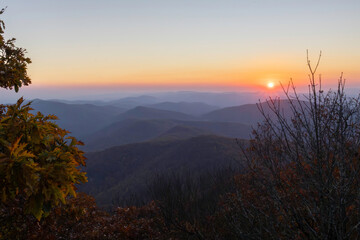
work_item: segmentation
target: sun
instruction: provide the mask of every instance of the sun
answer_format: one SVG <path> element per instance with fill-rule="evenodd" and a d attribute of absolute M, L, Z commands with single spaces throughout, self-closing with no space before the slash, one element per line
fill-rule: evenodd
<path fill-rule="evenodd" d="M 268 84 L 267 82 L 267 86 L 269 89 L 274 88 L 275 84 L 273 82 L 269 82 Z"/>

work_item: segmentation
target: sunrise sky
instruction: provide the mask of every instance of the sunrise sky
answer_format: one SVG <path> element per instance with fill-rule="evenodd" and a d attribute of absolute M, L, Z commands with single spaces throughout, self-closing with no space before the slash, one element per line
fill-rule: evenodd
<path fill-rule="evenodd" d="M 348 86 L 360 87 L 360 1 L 304 0 L 129 0 L 63 0 L 59 1 L 39 0 L 2 0 L 0 6 L 8 6 L 3 16 L 6 26 L 6 37 L 16 37 L 18 46 L 26 48 L 33 62 L 28 68 L 33 84 L 24 91 L 44 89 L 52 91 L 56 88 L 67 89 L 88 89 L 92 91 L 99 89 L 145 90 L 188 90 L 255 91 L 267 87 L 268 82 L 274 82 L 276 88 L 279 81 L 286 82 L 291 76 L 297 85 L 302 86 L 307 85 L 306 56 L 306 49 L 309 49 L 310 57 L 315 61 L 319 50 L 323 51 L 323 58 L 319 69 L 326 84 L 333 85 L 342 71 L 348 81 Z"/>

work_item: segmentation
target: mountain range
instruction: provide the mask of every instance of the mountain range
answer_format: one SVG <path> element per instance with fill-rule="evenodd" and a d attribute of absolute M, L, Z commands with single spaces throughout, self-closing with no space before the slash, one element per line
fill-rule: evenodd
<path fill-rule="evenodd" d="M 57 123 L 63 128 L 71 132 L 71 135 L 80 138 L 87 135 L 91 132 L 96 131 L 104 127 L 112 122 L 114 117 L 125 111 L 125 110 L 117 107 L 111 106 L 98 106 L 90 104 L 67 104 L 59 102 L 51 101 L 47 101 L 36 99 L 32 101 L 31 107 L 35 110 L 32 111 L 35 113 L 39 111 L 45 115 L 52 114 L 58 117 Z"/>
<path fill-rule="evenodd" d="M 163 102 L 154 104 L 148 105 L 146 105 L 147 107 L 164 110 L 174 111 L 183 113 L 196 116 L 202 115 L 206 113 L 208 113 L 217 109 L 219 109 L 219 107 L 199 102 Z"/>
<path fill-rule="evenodd" d="M 218 122 L 196 121 L 187 121 L 163 119 L 151 119 L 147 120 L 135 119 L 125 119 L 125 120 L 114 123 L 98 131 L 84 139 L 86 150 L 91 151 L 101 150 L 110 147 L 124 144 L 140 142 L 150 140 L 155 138 L 164 140 L 169 139 L 182 139 L 188 137 L 192 137 L 207 134 L 211 134 L 220 136 L 245 139 L 249 139 L 252 131 L 251 126 L 238 123 Z"/>
<path fill-rule="evenodd" d="M 39 111 L 45 114 L 53 114 L 58 116 L 57 124 L 70 131 L 72 135 L 85 143 L 82 148 L 86 153 L 87 165 L 84 169 L 87 173 L 89 182 L 79 188 L 80 190 L 93 195 L 100 206 L 110 206 L 115 199 L 122 200 L 133 194 L 146 194 L 147 185 L 155 174 L 169 172 L 190 171 L 199 173 L 241 162 L 241 151 L 237 143 L 246 141 L 251 138 L 252 128 L 265 119 L 263 115 L 275 116 L 269 103 L 253 104 L 246 104 L 220 108 L 223 102 L 214 102 L 214 106 L 207 103 L 194 101 L 190 102 L 174 102 L 168 101 L 156 102 L 160 99 L 150 96 L 141 96 L 109 102 L 78 103 L 70 102 L 46 101 L 37 99 L 32 102 L 33 112 Z M 273 103 L 281 109 L 281 113 L 288 118 L 291 114 L 291 107 L 288 101 L 277 100 Z"/>

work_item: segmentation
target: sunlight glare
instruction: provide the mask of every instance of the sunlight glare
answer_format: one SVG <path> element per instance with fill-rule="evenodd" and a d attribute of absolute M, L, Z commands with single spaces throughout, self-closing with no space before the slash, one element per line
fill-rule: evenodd
<path fill-rule="evenodd" d="M 269 87 L 270 89 L 274 87 L 274 83 L 273 82 L 269 82 L 267 85 L 268 89 Z"/>

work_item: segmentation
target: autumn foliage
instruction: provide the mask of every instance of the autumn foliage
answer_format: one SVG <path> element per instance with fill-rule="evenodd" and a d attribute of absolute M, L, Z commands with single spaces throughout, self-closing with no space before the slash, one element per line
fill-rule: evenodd
<path fill-rule="evenodd" d="M 83 144 L 74 138 L 67 136 L 68 132 L 55 124 L 53 120 L 57 120 L 55 116 L 45 116 L 39 112 L 35 114 L 31 113 L 30 103 L 25 103 L 21 97 L 14 105 L 0 105 L 0 213 L 0 220 L 1 224 L 0 231 L 0 238 L 11 239 L 17 239 L 22 228 L 29 229 L 36 225 L 26 225 L 35 217 L 38 221 L 43 217 L 49 215 L 60 203 L 65 204 L 67 196 L 76 196 L 75 185 L 86 181 L 85 173 L 81 171 L 79 167 L 85 165 L 85 159 L 82 152 L 76 146 Z M 27 74 L 27 65 L 31 62 L 29 58 L 25 57 L 25 50 L 15 46 L 15 39 L 5 40 L 4 35 L 5 23 L 0 19 L 0 87 L 17 91 L 23 85 L 28 85 L 31 81 Z M 5 11 L 1 9 L 0 16 Z"/>
<path fill-rule="evenodd" d="M 238 192 L 228 195 L 226 203 L 228 207 L 225 212 L 228 220 L 238 237 L 249 239 L 359 239 L 359 213 L 360 181 L 359 177 L 360 165 L 360 103 L 359 98 L 346 97 L 344 89 L 345 81 L 341 76 L 338 82 L 338 90 L 325 93 L 321 88 L 321 78 L 317 86 L 315 79 L 316 68 L 313 70 L 308 59 L 310 83 L 309 92 L 305 100 L 301 100 L 292 84 L 285 91 L 293 113 L 290 119 L 282 114 L 280 101 L 270 99 L 268 103 L 276 117 L 272 118 L 264 114 L 265 120 L 254 132 L 254 137 L 250 143 L 250 147 L 242 151 L 247 158 L 248 173 L 236 177 Z M 293 90 L 291 94 L 289 89 Z"/>
<path fill-rule="evenodd" d="M 76 194 L 76 185 L 87 180 L 80 168 L 86 164 L 83 152 L 77 147 L 82 144 L 54 123 L 55 117 L 32 112 L 30 105 L 21 98 L 13 105 L 0 105 L 0 239 L 195 239 L 360 239 L 360 99 L 346 97 L 345 92 L 345 81 L 341 75 L 336 90 L 325 93 L 321 87 L 321 77 L 316 83 L 315 75 L 320 58 L 314 69 L 308 59 L 309 75 L 309 92 L 305 97 L 299 96 L 291 82 L 284 91 L 292 111 L 292 116 L 284 116 L 279 99 L 268 99 L 268 105 L 275 117 L 271 117 L 258 105 L 265 119 L 254 132 L 252 140 L 238 152 L 244 156 L 240 171 L 223 171 L 212 173 L 205 178 L 188 177 L 156 178 L 152 187 L 153 200 L 139 207 L 117 207 L 112 213 L 97 208 L 94 198 L 85 194 Z M 26 66 L 31 62 L 25 55 L 25 50 L 15 46 L 15 39 L 5 40 L 3 35 L 5 26 L 0 19 L 0 87 L 17 91 L 21 86 L 30 84 Z"/>
<path fill-rule="evenodd" d="M 50 215 L 38 221 L 29 215 L 22 214 L 21 209 L 12 209 L 8 215 L 13 215 L 12 224 L 9 229 L 12 231 L 2 235 L 5 239 L 42 239 L 46 240 L 59 239 L 102 239 L 106 240 L 127 239 L 168 239 L 168 235 L 164 230 L 162 221 L 158 209 L 153 202 L 141 207 L 136 207 L 118 208 L 111 214 L 97 208 L 94 199 L 86 194 L 80 193 L 77 197 L 68 199 L 67 203 L 54 208 Z"/>
<path fill-rule="evenodd" d="M 31 59 L 25 56 L 27 50 L 15 46 L 15 38 L 7 40 L 4 37 L 5 23 L 0 19 L 0 88 L 10 89 L 14 88 L 17 93 L 19 88 L 24 85 L 29 85 L 31 82 L 30 78 L 27 73 L 27 65 L 31 63 Z M 4 8 L 0 10 L 0 16 L 4 13 L 5 9 Z"/>
<path fill-rule="evenodd" d="M 85 165 L 83 153 L 76 146 L 82 144 L 72 137 L 66 137 L 67 131 L 60 128 L 50 120 L 55 120 L 56 116 L 44 116 L 40 113 L 34 115 L 29 112 L 31 109 L 28 103 L 24 105 L 21 98 L 15 105 L 10 105 L 6 107 L 6 113 L 0 116 L 0 177 L 1 199 L 3 206 L 11 205 L 15 199 L 24 206 L 25 213 L 32 213 L 38 220 L 44 215 L 48 215 L 52 208 L 59 204 L 60 202 L 64 203 L 68 194 L 75 196 L 75 184 L 86 181 L 85 173 L 81 172 L 78 166 Z"/>

